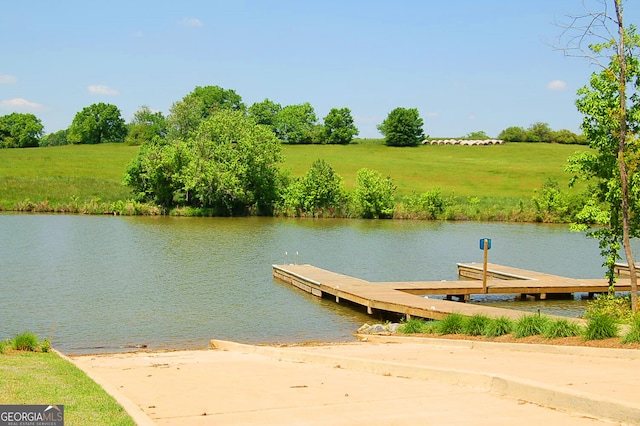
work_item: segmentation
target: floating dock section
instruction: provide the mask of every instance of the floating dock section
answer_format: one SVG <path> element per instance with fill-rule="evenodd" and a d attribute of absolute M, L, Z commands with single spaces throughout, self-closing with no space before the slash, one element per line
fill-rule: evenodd
<path fill-rule="evenodd" d="M 468 280 L 417 282 L 372 282 L 322 269 L 311 265 L 273 265 L 273 274 L 275 278 L 317 296 L 334 298 L 337 303 L 343 300 L 365 307 L 370 315 L 376 310 L 406 315 L 407 319 L 414 317 L 433 319 L 442 319 L 452 313 L 459 313 L 466 316 L 481 314 L 494 318 L 504 316 L 516 320 L 522 316 L 530 313 L 509 309 L 497 308 L 480 305 L 454 302 L 453 298 L 466 302 L 473 294 L 514 294 L 523 297 L 532 297 L 544 299 L 551 295 L 570 295 L 578 292 L 590 295 L 608 291 L 608 282 L 604 279 L 590 279 L 582 280 L 491 264 L 487 265 L 487 284 L 485 289 L 482 282 L 484 268 L 482 264 L 470 263 L 457 265 L 459 275 Z M 629 291 L 629 281 L 622 279 L 616 286 L 617 291 Z M 429 298 L 430 294 L 444 296 L 446 300 Z M 583 322 L 583 320 L 571 319 L 572 321 Z"/>

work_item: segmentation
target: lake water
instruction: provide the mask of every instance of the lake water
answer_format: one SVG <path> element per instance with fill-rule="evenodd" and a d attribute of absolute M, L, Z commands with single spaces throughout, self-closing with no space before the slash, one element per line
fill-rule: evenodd
<path fill-rule="evenodd" d="M 212 337 L 250 343 L 353 340 L 352 333 L 369 318 L 365 313 L 312 296 L 272 279 L 272 263 L 304 263 L 373 281 L 457 280 L 456 262 L 482 262 L 483 254 L 478 245 L 479 238 L 492 238 L 489 262 L 579 278 L 602 278 L 603 272 L 597 242 L 568 231 L 567 227 L 528 224 L 427 222 L 423 221 L 307 220 L 272 218 L 188 218 L 2 214 L 0 218 L 1 261 L 0 266 L 0 340 L 28 330 L 42 338 L 51 337 L 54 346 L 65 353 L 78 353 L 128 350 L 129 346 L 146 345 L 151 349 L 204 348 Z M 475 302 L 577 316 L 585 307 L 578 295 L 574 301 L 513 302 L 512 298 L 473 298 Z"/>

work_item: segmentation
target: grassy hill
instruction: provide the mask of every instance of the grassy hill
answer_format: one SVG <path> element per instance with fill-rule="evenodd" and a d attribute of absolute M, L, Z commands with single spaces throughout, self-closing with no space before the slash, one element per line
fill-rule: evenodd
<path fill-rule="evenodd" d="M 550 177 L 565 185 L 570 177 L 563 171 L 567 157 L 579 150 L 588 149 L 582 146 L 533 143 L 516 143 L 494 146 L 434 146 L 426 145 L 413 148 L 391 148 L 368 140 L 345 146 L 321 145 L 284 146 L 285 161 L 283 168 L 295 176 L 302 176 L 316 159 L 324 159 L 344 178 L 347 188 L 354 188 L 356 171 L 366 167 L 391 177 L 397 186 L 399 195 L 407 195 L 413 192 L 422 193 L 438 187 L 447 195 L 501 198 L 528 198 Z M 138 148 L 119 144 L 102 144 L 98 145 L 75 145 L 58 147 L 0 150 L 0 208 L 9 209 L 17 203 L 26 200 L 68 204 L 72 199 L 84 201 L 96 198 L 109 202 L 128 199 L 132 194 L 121 183 L 127 164 L 138 153 Z"/>
<path fill-rule="evenodd" d="M 420 193 L 439 187 L 446 193 L 452 192 L 460 196 L 495 197 L 530 197 L 533 190 L 540 187 L 550 176 L 565 186 L 571 177 L 563 171 L 567 158 L 579 150 L 588 149 L 580 146 L 537 143 L 515 143 L 493 146 L 425 145 L 412 148 L 396 148 L 379 145 L 362 144 L 343 146 L 285 146 L 285 169 L 289 168 L 294 176 L 303 175 L 315 159 L 324 159 L 344 178 L 347 187 L 354 187 L 357 170 L 364 167 L 376 170 L 385 176 L 390 176 L 398 187 L 398 194 L 407 195 L 414 191 Z"/>

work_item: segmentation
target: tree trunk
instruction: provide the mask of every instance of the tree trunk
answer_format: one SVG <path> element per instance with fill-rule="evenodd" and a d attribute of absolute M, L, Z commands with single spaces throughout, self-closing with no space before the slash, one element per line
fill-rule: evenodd
<path fill-rule="evenodd" d="M 615 7 L 618 26 L 619 43 L 618 48 L 618 60 L 620 68 L 619 81 L 620 113 L 620 128 L 619 145 L 617 157 L 621 181 L 621 208 L 623 231 L 623 246 L 630 274 L 632 311 L 638 312 L 638 297 L 636 269 L 632 251 L 630 245 L 630 230 L 628 190 L 628 174 L 625 157 L 627 126 L 626 89 L 626 59 L 624 39 L 623 11 L 622 10 L 621 0 L 615 0 Z"/>

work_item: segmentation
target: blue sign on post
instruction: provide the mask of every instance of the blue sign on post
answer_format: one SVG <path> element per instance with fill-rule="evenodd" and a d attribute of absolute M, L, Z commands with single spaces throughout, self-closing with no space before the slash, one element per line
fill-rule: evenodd
<path fill-rule="evenodd" d="M 491 239 L 487 238 L 481 238 L 479 244 L 480 242 L 480 249 L 483 250 L 485 249 L 485 239 L 487 242 L 487 250 L 491 249 Z"/>

